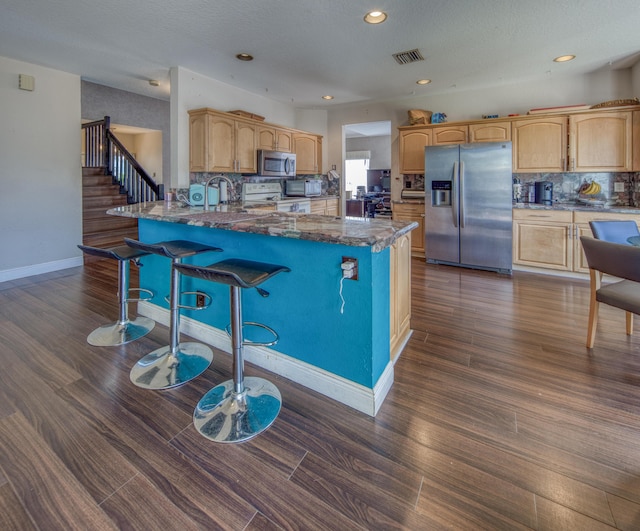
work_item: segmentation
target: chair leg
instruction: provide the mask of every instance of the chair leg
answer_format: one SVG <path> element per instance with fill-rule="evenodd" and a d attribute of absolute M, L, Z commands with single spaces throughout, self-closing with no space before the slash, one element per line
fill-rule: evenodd
<path fill-rule="evenodd" d="M 599 303 L 596 299 L 596 292 L 599 287 L 601 278 L 600 273 L 590 268 L 590 286 L 591 284 L 590 295 L 589 318 L 588 325 L 587 340 L 586 344 L 587 348 L 592 348 L 594 344 L 596 330 L 597 326 Z"/>
<path fill-rule="evenodd" d="M 632 335 L 633 333 L 633 313 L 627 311 L 626 314 L 626 331 L 627 335 Z"/>

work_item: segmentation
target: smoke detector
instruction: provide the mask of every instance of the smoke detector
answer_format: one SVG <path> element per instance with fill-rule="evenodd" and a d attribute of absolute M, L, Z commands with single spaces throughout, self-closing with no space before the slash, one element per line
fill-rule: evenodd
<path fill-rule="evenodd" d="M 425 60 L 418 49 L 413 49 L 413 50 L 396 53 L 391 56 L 395 59 L 397 63 L 402 65 Z"/>

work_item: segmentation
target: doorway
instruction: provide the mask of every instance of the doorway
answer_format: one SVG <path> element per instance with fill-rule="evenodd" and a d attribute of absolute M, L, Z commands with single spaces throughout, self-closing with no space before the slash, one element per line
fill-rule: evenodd
<path fill-rule="evenodd" d="M 344 157 L 344 170 L 345 174 L 344 185 L 344 192 L 350 192 L 355 199 L 359 186 L 364 186 L 365 193 L 370 191 L 367 179 L 368 170 L 385 170 L 390 171 L 391 165 L 391 121 L 380 121 L 352 124 L 344 124 L 343 133 L 345 150 Z"/>

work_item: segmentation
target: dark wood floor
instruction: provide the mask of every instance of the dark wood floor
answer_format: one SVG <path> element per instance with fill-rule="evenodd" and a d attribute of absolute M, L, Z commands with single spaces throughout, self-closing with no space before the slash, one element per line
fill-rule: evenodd
<path fill-rule="evenodd" d="M 95 265 L 0 284 L 0 530 L 142 529 L 157 530 L 219 529 L 252 530 L 289 529 L 529 529 L 552 530 L 640 529 L 640 335 L 625 336 L 623 312 L 603 306 L 594 350 L 585 349 L 588 282 L 516 272 L 513 277 L 425 264 L 413 260 L 413 336 L 395 368 L 395 384 L 375 419 L 249 365 L 247 374 L 266 376 L 278 384 L 285 402 L 274 426 L 258 438 L 240 445 L 219 445 L 200 437 L 190 422 L 194 405 L 209 388 L 230 377 L 230 356 L 218 352 L 211 368 L 203 376 L 177 389 L 164 392 L 144 391 L 129 384 L 128 370 L 143 354 L 167 342 L 167 329 L 159 324 L 148 337 L 122 347 L 94 348 L 84 341 L 90 330 L 116 317 L 114 277 Z"/>

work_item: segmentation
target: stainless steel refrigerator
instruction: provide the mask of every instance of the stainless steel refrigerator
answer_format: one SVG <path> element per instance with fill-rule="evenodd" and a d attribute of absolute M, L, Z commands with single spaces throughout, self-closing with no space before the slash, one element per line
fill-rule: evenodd
<path fill-rule="evenodd" d="M 511 142 L 492 142 L 441 146 L 430 146 L 425 148 L 425 240 L 426 258 L 428 262 L 453 265 L 511 273 L 512 265 L 512 149 Z"/>

